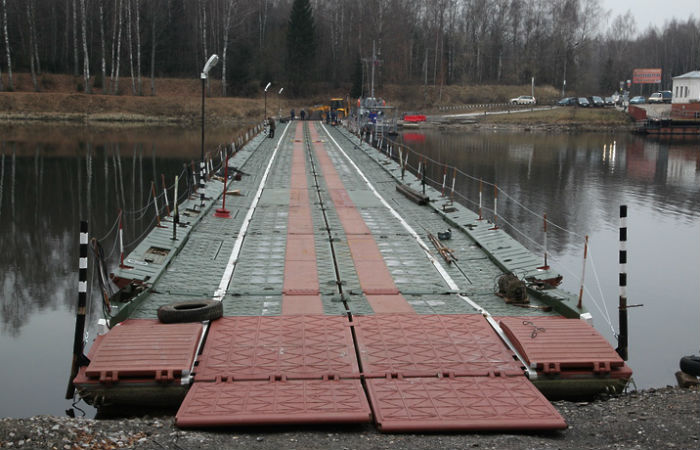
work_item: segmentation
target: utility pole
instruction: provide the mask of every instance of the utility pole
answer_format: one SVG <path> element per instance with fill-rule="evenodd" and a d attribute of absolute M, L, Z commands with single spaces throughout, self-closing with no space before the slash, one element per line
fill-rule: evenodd
<path fill-rule="evenodd" d="M 377 42 L 373 41 L 373 47 L 372 58 L 363 58 L 362 61 L 369 63 L 371 67 L 370 80 L 370 97 L 373 98 L 375 97 L 374 86 L 375 71 L 375 67 L 384 61 L 377 59 L 376 52 L 376 43 Z"/>

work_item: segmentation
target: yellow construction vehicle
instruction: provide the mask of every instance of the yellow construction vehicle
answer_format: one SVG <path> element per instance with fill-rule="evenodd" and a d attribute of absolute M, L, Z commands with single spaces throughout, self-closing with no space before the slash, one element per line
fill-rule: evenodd
<path fill-rule="evenodd" d="M 349 105 L 347 100 L 342 98 L 330 98 L 330 112 L 333 117 L 333 111 L 335 114 L 336 120 L 341 120 L 348 117 L 349 113 Z"/>
<path fill-rule="evenodd" d="M 322 120 L 330 122 L 331 118 L 335 118 L 334 124 L 339 121 L 348 117 L 349 113 L 349 105 L 346 99 L 340 98 L 331 98 L 329 104 L 318 104 L 313 106 L 308 109 L 309 119 L 314 120 Z"/>

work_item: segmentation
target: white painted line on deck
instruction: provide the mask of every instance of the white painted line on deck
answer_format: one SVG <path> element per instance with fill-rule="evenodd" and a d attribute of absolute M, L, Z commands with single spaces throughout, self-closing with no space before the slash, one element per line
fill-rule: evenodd
<path fill-rule="evenodd" d="M 241 248 L 254 212 L 261 196 L 272 166 L 279 148 L 283 141 L 291 122 L 289 122 L 286 126 L 270 159 L 264 173 L 252 203 L 247 212 L 237 238 L 235 242 L 225 270 L 219 285 L 212 300 L 221 301 L 225 295 L 232 278 L 236 263 L 237 263 Z"/>
<path fill-rule="evenodd" d="M 500 326 L 489 312 L 465 295 L 459 293 L 459 287 L 442 265 L 431 255 L 428 247 L 418 234 L 403 218 L 379 193 L 361 170 L 342 148 L 328 131 L 322 122 L 321 127 L 340 152 L 348 161 L 361 177 L 372 192 L 390 212 L 402 225 L 410 235 L 414 238 L 425 253 L 427 257 L 437 270 L 451 289 L 455 291 L 460 298 L 469 304 L 484 316 L 494 330 L 520 361 L 531 380 L 537 377 L 536 372 L 532 370 L 507 337 Z"/>
<path fill-rule="evenodd" d="M 231 253 L 225 270 L 219 285 L 214 295 L 213 300 L 222 301 L 230 284 L 242 245 L 244 239 L 253 214 L 256 208 L 267 180 L 270 170 L 280 146 L 283 141 L 291 122 L 286 126 L 270 159 L 250 207 L 247 212 Z M 195 355 L 201 354 L 204 343 L 204 339 L 207 334 L 210 322 L 206 321 L 204 324 Z M 181 385 L 188 385 L 192 380 L 191 374 L 181 379 Z M 190 370 L 190 374 L 194 372 L 194 365 L 197 360 L 196 356 Z M 222 195 L 226 195 L 225 191 Z"/>

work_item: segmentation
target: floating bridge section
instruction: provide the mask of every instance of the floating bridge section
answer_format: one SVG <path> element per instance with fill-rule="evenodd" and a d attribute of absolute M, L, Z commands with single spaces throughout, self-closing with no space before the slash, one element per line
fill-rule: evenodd
<path fill-rule="evenodd" d="M 566 427 L 564 420 L 526 375 L 535 378 L 538 369 L 561 374 L 570 369 L 592 371 L 601 378 L 629 376 L 628 369 L 594 329 L 582 321 L 563 318 L 578 315 L 573 296 L 555 288 L 530 302 L 532 309 L 509 305 L 494 293 L 495 280 L 506 270 L 551 279 L 557 274 L 536 270 L 541 262 L 500 230 L 491 230 L 471 212 L 457 205 L 447 214 L 437 205 L 420 207 L 395 190 L 401 169 L 343 129 L 326 127 L 316 122 L 292 122 L 281 129 L 277 140 L 259 136 L 234 156 L 231 164 L 248 173 L 231 186 L 242 194 L 226 198 L 231 218 L 213 217 L 213 210 L 221 207 L 221 182 L 207 182 L 207 192 L 213 199 L 192 215 L 177 241 L 163 244 L 155 231 L 128 258 L 137 269 L 119 269 L 117 277 L 147 286 L 143 294 L 122 306 L 114 321 L 122 321 L 92 345 L 90 365 L 80 371 L 76 383 L 82 395 L 115 400 L 176 392 L 178 401 L 186 394 L 175 419 L 180 427 L 373 422 L 383 431 L 499 430 L 560 429 Z M 161 305 L 205 298 L 221 300 L 225 317 L 205 324 L 160 324 L 155 315 Z M 442 232 L 450 223 L 454 228 L 449 244 L 460 263 L 448 265 L 425 243 L 424 234 Z M 573 321 L 577 332 L 566 355 L 549 353 L 548 329 L 556 329 L 559 341 Z M 156 261 L 145 257 L 154 246 L 167 256 Z M 419 180 L 407 173 L 404 182 L 417 188 Z M 547 304 L 556 306 L 552 313 L 542 311 Z M 440 195 L 429 189 L 432 200 Z"/>

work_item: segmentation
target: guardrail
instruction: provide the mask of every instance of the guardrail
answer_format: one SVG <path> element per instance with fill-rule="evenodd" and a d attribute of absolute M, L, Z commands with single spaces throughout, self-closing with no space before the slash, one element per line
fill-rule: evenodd
<path fill-rule="evenodd" d="M 499 108 L 507 107 L 514 108 L 530 108 L 538 105 L 527 104 L 529 105 L 519 104 L 515 104 L 508 102 L 503 103 L 489 103 L 471 104 L 453 105 L 439 106 L 436 108 L 440 111 L 454 111 L 459 110 L 482 109 L 486 108 L 486 109 L 498 107 Z"/>

